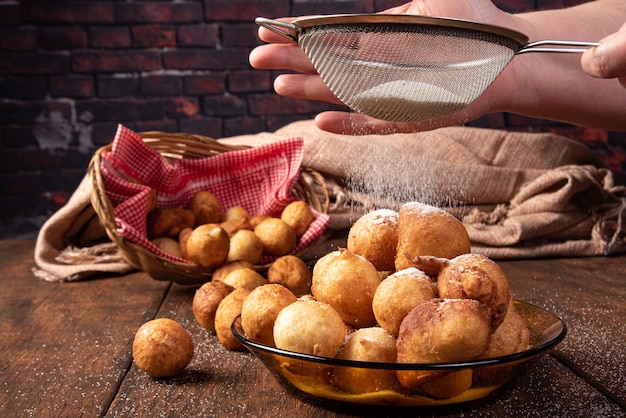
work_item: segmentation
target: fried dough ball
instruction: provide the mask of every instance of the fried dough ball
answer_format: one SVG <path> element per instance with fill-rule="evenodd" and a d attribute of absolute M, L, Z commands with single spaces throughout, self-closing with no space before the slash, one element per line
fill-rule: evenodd
<path fill-rule="evenodd" d="M 284 308 L 297 300 L 296 296 L 284 286 L 277 284 L 268 284 L 254 288 L 243 303 L 241 314 L 241 325 L 247 337 L 254 341 L 270 346 L 274 346 L 273 328 L 275 320 L 279 312 Z"/>
<path fill-rule="evenodd" d="M 477 300 L 490 308 L 492 319 L 492 329 L 495 330 L 502 322 L 512 299 L 508 281 L 501 269 L 495 262 L 485 256 L 478 254 L 463 254 L 451 260 L 440 272 L 437 279 L 439 298 L 465 298 Z"/>
<path fill-rule="evenodd" d="M 472 249 L 467 231 L 461 221 L 442 209 L 432 206 L 416 202 L 405 203 L 399 210 L 398 223 L 398 243 L 395 262 L 396 271 L 409 267 L 416 267 L 431 276 L 436 275 L 441 268 L 442 260 L 450 259 L 462 254 L 469 253 Z"/>
<path fill-rule="evenodd" d="M 133 358 L 138 367 L 153 378 L 159 378 L 173 376 L 181 372 L 189 363 L 193 357 L 194 347 L 192 339 L 182 326 L 172 319 L 164 318 L 159 318 L 144 323 L 137 331 L 133 341 L 132 352 Z"/>
<path fill-rule="evenodd" d="M 231 237 L 240 230 L 248 230 L 252 231 L 253 227 L 252 226 L 247 219 L 243 218 L 233 218 L 221 222 L 220 225 L 227 233 Z"/>
<path fill-rule="evenodd" d="M 270 216 L 261 214 L 262 215 L 258 215 L 250 217 L 248 220 L 252 228 L 256 228 L 257 225 L 264 220 L 265 220 L 271 217 Z"/>
<path fill-rule="evenodd" d="M 267 281 L 261 274 L 250 268 L 240 268 L 234 270 L 227 274 L 222 281 L 227 284 L 235 288 L 244 287 L 250 290 L 252 290 L 260 286 L 267 284 Z"/>
<path fill-rule="evenodd" d="M 469 369 L 454 371 L 423 384 L 420 388 L 424 393 L 433 398 L 438 399 L 448 399 L 461 394 L 468 390 L 472 386 L 473 371 Z"/>
<path fill-rule="evenodd" d="M 337 311 L 345 323 L 356 328 L 368 327 L 375 324 L 375 318 L 372 307 L 373 296 L 381 281 L 380 277 L 375 267 L 366 259 L 346 249 L 341 249 L 327 254 L 320 258 L 313 268 L 311 292 L 317 300 L 327 303 Z"/>
<path fill-rule="evenodd" d="M 238 269 L 245 268 L 253 269 L 254 265 L 247 261 L 240 260 L 240 261 L 231 262 L 223 264 L 217 267 L 214 271 L 212 275 L 212 281 L 223 281 L 226 276 L 231 272 Z"/>
<path fill-rule="evenodd" d="M 513 310 L 509 310 L 504 317 L 503 321 L 497 329 L 492 333 L 489 345 L 485 352 L 479 357 L 485 359 L 498 357 L 512 354 L 527 350 L 532 346 L 532 335 L 527 321 L 520 315 Z"/>
<path fill-rule="evenodd" d="M 368 362 L 385 362 L 396 363 L 396 340 L 390 333 L 379 327 L 360 328 L 346 337 L 346 341 L 336 358 Z M 388 370 L 340 367 L 335 369 L 334 378 L 334 383 L 343 390 L 352 393 L 366 393 L 392 389 L 397 383 L 394 371 Z"/>
<path fill-rule="evenodd" d="M 258 237 L 263 245 L 264 253 L 271 256 L 279 256 L 286 255 L 292 252 L 296 246 L 297 239 L 295 231 L 290 226 L 280 219 L 271 217 L 262 221 L 254 228 L 254 232 Z"/>
<path fill-rule="evenodd" d="M 260 240 L 252 230 L 248 230 L 242 229 L 233 234 L 230 239 L 230 244 L 228 254 L 226 260 L 228 262 L 243 260 L 255 264 L 259 262 L 263 253 L 264 248 Z"/>
<path fill-rule="evenodd" d="M 147 234 L 149 239 L 153 239 L 159 237 L 163 237 L 178 238 L 179 233 L 185 228 L 194 226 L 195 220 L 195 216 L 193 212 L 187 209 L 175 207 L 169 208 L 156 208 L 150 212 L 147 218 Z"/>
<path fill-rule="evenodd" d="M 226 221 L 230 220 L 239 219 L 247 220 L 249 218 L 249 214 L 247 210 L 241 206 L 232 206 L 224 212 L 222 217 L 222 221 Z"/>
<path fill-rule="evenodd" d="M 370 261 L 379 271 L 390 271 L 395 270 L 395 266 L 394 262 L 396 254 L 396 249 L 398 241 L 398 212 L 387 209 L 379 209 L 370 212 L 364 215 L 353 224 L 349 231 L 347 239 L 347 248 L 351 251 L 364 257 Z"/>
<path fill-rule="evenodd" d="M 211 281 L 204 284 L 196 290 L 192 303 L 192 308 L 193 314 L 197 322 L 205 329 L 211 332 L 215 332 L 215 317 L 218 306 L 223 299 L 235 289 L 233 287 L 220 281 Z"/>
<path fill-rule="evenodd" d="M 251 291 L 243 286 L 235 289 L 225 297 L 218 306 L 215 317 L 215 332 L 219 342 L 226 348 L 233 351 L 242 350 L 245 348 L 241 343 L 233 334 L 231 330 L 231 326 L 236 317 L 240 315 L 244 301 Z"/>
<path fill-rule="evenodd" d="M 188 259 L 193 262 L 203 267 L 208 268 L 214 267 L 223 263 L 226 259 L 230 246 L 230 241 L 225 231 L 216 224 L 204 224 L 195 228 L 189 236 L 186 245 Z"/>
<path fill-rule="evenodd" d="M 282 211 L 280 219 L 292 228 L 295 232 L 297 237 L 301 237 L 306 232 L 310 225 L 314 221 L 314 217 L 307 203 L 303 201 L 295 201 L 288 204 Z"/>
<path fill-rule="evenodd" d="M 222 218 L 223 211 L 221 203 L 217 196 L 208 191 L 199 191 L 193 195 L 188 204 L 188 208 L 195 214 L 196 220 L 196 226 L 204 224 L 219 223 Z"/>
<path fill-rule="evenodd" d="M 182 229 L 180 233 L 179 234 L 178 239 L 179 245 L 183 258 L 188 259 L 187 244 L 188 239 L 192 232 L 193 232 L 193 228 L 189 227 Z"/>
<path fill-rule="evenodd" d="M 160 237 L 152 240 L 152 243 L 158 247 L 158 248 L 167 253 L 175 256 L 180 258 L 184 258 L 181 248 L 177 240 L 167 237 Z"/>
<path fill-rule="evenodd" d="M 397 337 L 401 322 L 409 312 L 419 304 L 430 300 L 436 297 L 434 284 L 430 277 L 420 270 L 412 267 L 394 273 L 390 275 L 382 281 L 376 290 L 372 302 L 372 306 L 375 317 L 379 325 L 393 335 Z"/>
<path fill-rule="evenodd" d="M 488 348 L 491 332 L 491 322 L 489 310 L 486 306 L 473 299 L 437 299 L 420 304 L 409 313 L 402 322 L 397 340 L 398 363 L 433 363 L 466 361 L 478 358 Z M 399 381 L 403 386 L 410 389 L 440 376 L 442 372 L 434 371 L 412 371 L 398 370 L 396 374 Z"/>
<path fill-rule="evenodd" d="M 282 349 L 295 352 L 325 357 L 335 357 L 346 336 L 345 326 L 338 313 L 329 305 L 322 302 L 309 300 L 298 300 L 281 310 L 275 320 L 273 334 L 276 347 Z"/>
<path fill-rule="evenodd" d="M 268 270 L 267 275 L 268 282 L 280 284 L 287 288 L 297 296 L 309 293 L 311 289 L 312 273 L 305 262 L 297 256 L 291 255 L 287 255 L 278 258 L 271 264 Z"/>

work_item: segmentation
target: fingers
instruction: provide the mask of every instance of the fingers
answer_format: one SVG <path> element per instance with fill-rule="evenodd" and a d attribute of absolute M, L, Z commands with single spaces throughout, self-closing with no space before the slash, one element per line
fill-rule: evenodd
<path fill-rule="evenodd" d="M 581 64 L 585 72 L 591 76 L 601 78 L 620 78 L 620 82 L 626 79 L 626 24 L 619 31 L 603 39 L 600 46 L 587 50 L 581 57 Z"/>
<path fill-rule="evenodd" d="M 318 75 L 292 74 L 282 74 L 277 77 L 274 82 L 274 88 L 277 93 L 284 96 L 311 100 L 324 101 L 331 103 L 341 104 L 342 102 L 338 100 L 328 87 Z"/>
<path fill-rule="evenodd" d="M 288 44 L 278 43 L 258 46 L 249 54 L 249 61 L 252 67 L 259 69 L 282 69 L 291 70 L 304 73 L 315 74 L 316 72 L 310 60 L 301 48 L 296 43 Z"/>

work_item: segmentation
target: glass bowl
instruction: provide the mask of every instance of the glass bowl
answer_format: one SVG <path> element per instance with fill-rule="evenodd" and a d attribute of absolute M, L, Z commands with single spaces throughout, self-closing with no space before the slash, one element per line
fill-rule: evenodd
<path fill-rule="evenodd" d="M 236 338 L 252 353 L 261 360 L 288 392 L 302 399 L 324 404 L 333 403 L 341 405 L 352 404 L 390 406 L 429 406 L 448 405 L 477 400 L 485 397 L 511 380 L 525 363 L 552 348 L 564 339 L 567 331 L 565 323 L 558 317 L 536 306 L 524 302 L 514 301 L 514 310 L 528 322 L 532 335 L 532 347 L 522 352 L 500 357 L 456 363 L 418 364 L 407 364 L 383 362 L 367 362 L 321 357 L 288 351 L 258 343 L 247 338 L 241 326 L 240 316 L 232 323 L 232 331 Z M 418 390 L 410 391 L 401 387 L 395 378 L 396 371 L 431 371 L 452 377 L 454 372 L 458 376 L 470 374 L 471 387 L 463 392 L 451 397 L 429 396 Z M 358 382 L 346 390 L 346 386 L 337 384 L 340 380 L 344 382 Z"/>

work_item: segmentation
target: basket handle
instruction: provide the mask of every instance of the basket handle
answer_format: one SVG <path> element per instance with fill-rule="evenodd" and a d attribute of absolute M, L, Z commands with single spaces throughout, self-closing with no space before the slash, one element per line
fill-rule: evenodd
<path fill-rule="evenodd" d="M 295 42 L 297 42 L 299 31 L 298 27 L 294 24 L 265 18 L 261 17 L 257 17 L 254 22 L 263 27 L 275 33 L 285 37 Z"/>

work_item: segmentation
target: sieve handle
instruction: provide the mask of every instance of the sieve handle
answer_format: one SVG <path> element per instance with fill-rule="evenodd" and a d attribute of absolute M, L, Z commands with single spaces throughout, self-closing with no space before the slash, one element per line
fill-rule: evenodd
<path fill-rule="evenodd" d="M 269 19 L 261 17 L 257 17 L 255 20 L 255 23 L 275 33 L 283 36 L 293 41 L 297 42 L 299 31 L 298 27 L 294 24 L 276 20 Z"/>
<path fill-rule="evenodd" d="M 529 43 L 516 52 L 519 54 L 529 52 L 540 52 L 563 53 L 582 53 L 591 48 L 599 46 L 601 42 L 571 41 L 543 40 Z"/>

